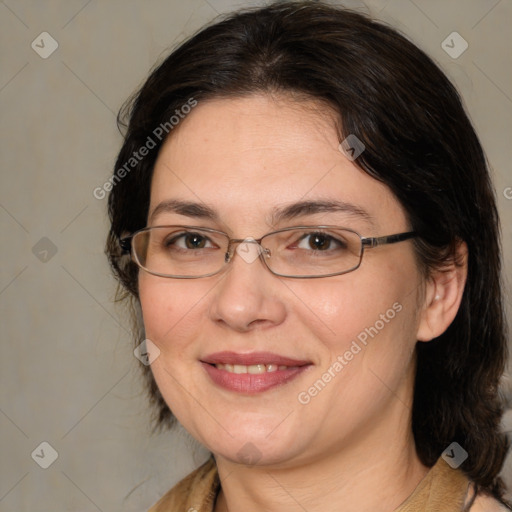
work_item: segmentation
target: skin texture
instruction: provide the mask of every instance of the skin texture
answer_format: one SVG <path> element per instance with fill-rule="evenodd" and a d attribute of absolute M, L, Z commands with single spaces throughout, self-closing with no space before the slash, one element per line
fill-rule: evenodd
<path fill-rule="evenodd" d="M 151 367 L 164 398 L 182 425 L 215 455 L 223 486 L 215 511 L 252 510 L 322 511 L 337 510 L 342 502 L 344 511 L 391 511 L 407 498 L 427 471 L 417 457 L 411 430 L 411 408 L 415 363 L 414 348 L 417 340 L 428 341 L 445 330 L 457 312 L 465 280 L 465 267 L 455 267 L 425 279 L 418 268 L 411 241 L 366 250 L 361 267 L 350 274 L 328 278 L 300 280 L 273 276 L 258 259 L 249 265 L 237 253 L 227 269 L 217 276 L 189 280 L 167 279 L 140 272 L 139 285 L 146 335 L 162 351 Z M 161 149 L 153 176 L 148 225 L 183 224 L 221 229 L 234 238 L 259 237 L 277 228 L 304 224 L 326 224 L 350 227 L 364 236 L 381 236 L 410 230 L 404 211 L 387 187 L 361 171 L 340 151 L 333 114 L 324 106 L 283 96 L 254 95 L 236 99 L 220 99 L 201 103 L 180 123 Z M 293 381 L 256 395 L 246 395 L 217 388 L 199 363 L 202 356 L 226 350 L 242 353 L 265 351 L 312 362 L 312 366 Z M 365 328 L 370 328 L 397 302 L 402 308 L 308 404 L 301 404 L 296 397 L 317 381 Z M 322 212 L 275 224 L 269 219 L 273 209 L 298 200 L 343 200 L 367 211 L 372 221 L 344 212 Z M 201 219 L 165 212 L 152 219 L 150 214 L 161 201 L 179 199 L 206 204 L 217 212 L 218 220 Z M 242 465 L 239 454 L 250 446 L 258 459 L 256 465 Z"/>

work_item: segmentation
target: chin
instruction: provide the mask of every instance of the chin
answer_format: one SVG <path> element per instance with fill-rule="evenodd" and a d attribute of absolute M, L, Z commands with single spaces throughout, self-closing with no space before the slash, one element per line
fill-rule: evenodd
<path fill-rule="evenodd" d="M 232 438 L 229 433 L 222 431 L 221 435 L 218 429 L 210 430 L 203 436 L 198 436 L 198 440 L 202 443 L 213 453 L 234 463 L 246 465 L 275 465 L 285 464 L 289 460 L 294 458 L 304 451 L 309 443 L 301 443 L 297 436 L 297 432 L 279 431 L 275 427 L 280 423 L 274 420 L 272 428 L 256 431 L 253 425 L 247 424 L 231 424 L 230 433 L 234 433 Z"/>
<path fill-rule="evenodd" d="M 293 458 L 293 454 L 288 452 L 282 445 L 275 446 L 272 442 L 264 444 L 257 440 L 244 442 L 232 443 L 227 446 L 215 446 L 210 448 L 216 457 L 221 457 L 228 460 L 233 463 L 249 466 L 268 466 L 285 465 L 287 461 Z"/>

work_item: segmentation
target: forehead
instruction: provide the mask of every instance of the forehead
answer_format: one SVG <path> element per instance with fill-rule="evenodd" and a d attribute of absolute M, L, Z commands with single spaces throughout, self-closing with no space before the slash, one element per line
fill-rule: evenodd
<path fill-rule="evenodd" d="M 171 134 L 162 147 L 155 166 L 151 189 L 150 214 L 161 201 L 176 199 L 199 202 L 213 207 L 225 221 L 238 223 L 242 221 L 259 222 L 278 206 L 304 200 L 334 200 L 354 204 L 368 211 L 380 221 L 405 223 L 402 209 L 387 187 L 362 171 L 340 151 L 335 114 L 319 101 L 297 101 L 285 96 L 254 95 L 240 98 L 211 100 L 199 103 Z"/>
<path fill-rule="evenodd" d="M 161 156 L 171 156 L 175 164 L 190 163 L 201 165 L 208 163 L 209 168 L 215 167 L 216 171 L 231 169 L 233 176 L 239 176 L 245 172 L 249 175 L 256 171 L 252 166 L 257 159 L 260 174 L 284 162 L 307 170 L 312 159 L 303 160 L 306 153 L 313 151 L 316 162 L 315 166 L 322 165 L 321 156 L 318 152 L 321 146 L 323 151 L 337 151 L 337 141 L 334 125 L 334 114 L 325 107 L 312 101 L 297 102 L 285 96 L 250 95 L 246 97 L 227 99 L 218 99 L 201 102 L 180 124 L 166 141 L 161 152 Z M 213 153 L 216 157 L 214 162 L 208 160 Z"/>

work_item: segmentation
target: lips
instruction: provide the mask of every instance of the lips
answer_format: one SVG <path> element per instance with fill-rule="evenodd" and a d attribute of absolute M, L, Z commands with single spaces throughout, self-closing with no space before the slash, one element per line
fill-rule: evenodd
<path fill-rule="evenodd" d="M 211 354 L 201 359 L 201 361 L 212 365 L 221 364 L 249 366 L 254 365 L 272 365 L 292 367 L 299 367 L 311 364 L 311 361 L 295 359 L 268 352 L 256 352 L 245 354 L 226 351 Z"/>
<path fill-rule="evenodd" d="M 248 354 L 243 354 L 231 352 L 219 352 L 203 358 L 201 364 L 213 382 L 222 388 L 240 393 L 251 394 L 262 392 L 286 383 L 308 369 L 313 364 L 309 361 L 295 359 L 267 352 L 256 352 Z"/>

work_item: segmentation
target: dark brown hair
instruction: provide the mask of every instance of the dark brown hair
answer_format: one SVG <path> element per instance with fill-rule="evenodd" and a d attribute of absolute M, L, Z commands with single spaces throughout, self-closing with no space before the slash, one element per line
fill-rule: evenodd
<path fill-rule="evenodd" d="M 325 102 L 339 114 L 339 141 L 354 133 L 367 147 L 355 162 L 361 169 L 388 186 L 404 207 L 412 228 L 421 235 L 414 246 L 424 271 L 440 268 L 454 258 L 457 242 L 464 240 L 469 250 L 468 278 L 459 312 L 447 331 L 431 342 L 417 344 L 417 370 L 412 418 L 417 451 L 424 465 L 432 466 L 449 444 L 456 440 L 470 455 L 461 467 L 480 488 L 499 497 L 504 491 L 498 475 L 507 450 L 506 436 L 498 431 L 502 411 L 497 390 L 506 360 L 505 324 L 501 294 L 499 228 L 494 195 L 482 148 L 454 87 L 429 57 L 392 28 L 357 13 L 318 2 L 299 1 L 274 4 L 268 7 L 241 11 L 207 27 L 181 45 L 153 71 L 141 89 L 120 113 L 119 123 L 127 129 L 113 175 L 128 162 L 160 126 L 192 98 L 199 102 L 207 99 L 236 97 L 258 93 L 293 93 Z M 119 238 L 146 226 L 152 170 L 162 141 L 115 182 L 109 197 L 110 228 L 106 249 L 113 271 L 126 292 L 138 303 L 137 266 L 121 253 Z M 158 409 L 158 424 L 172 424 L 173 417 L 159 392 L 148 368 L 144 367 L 151 397 Z"/>

